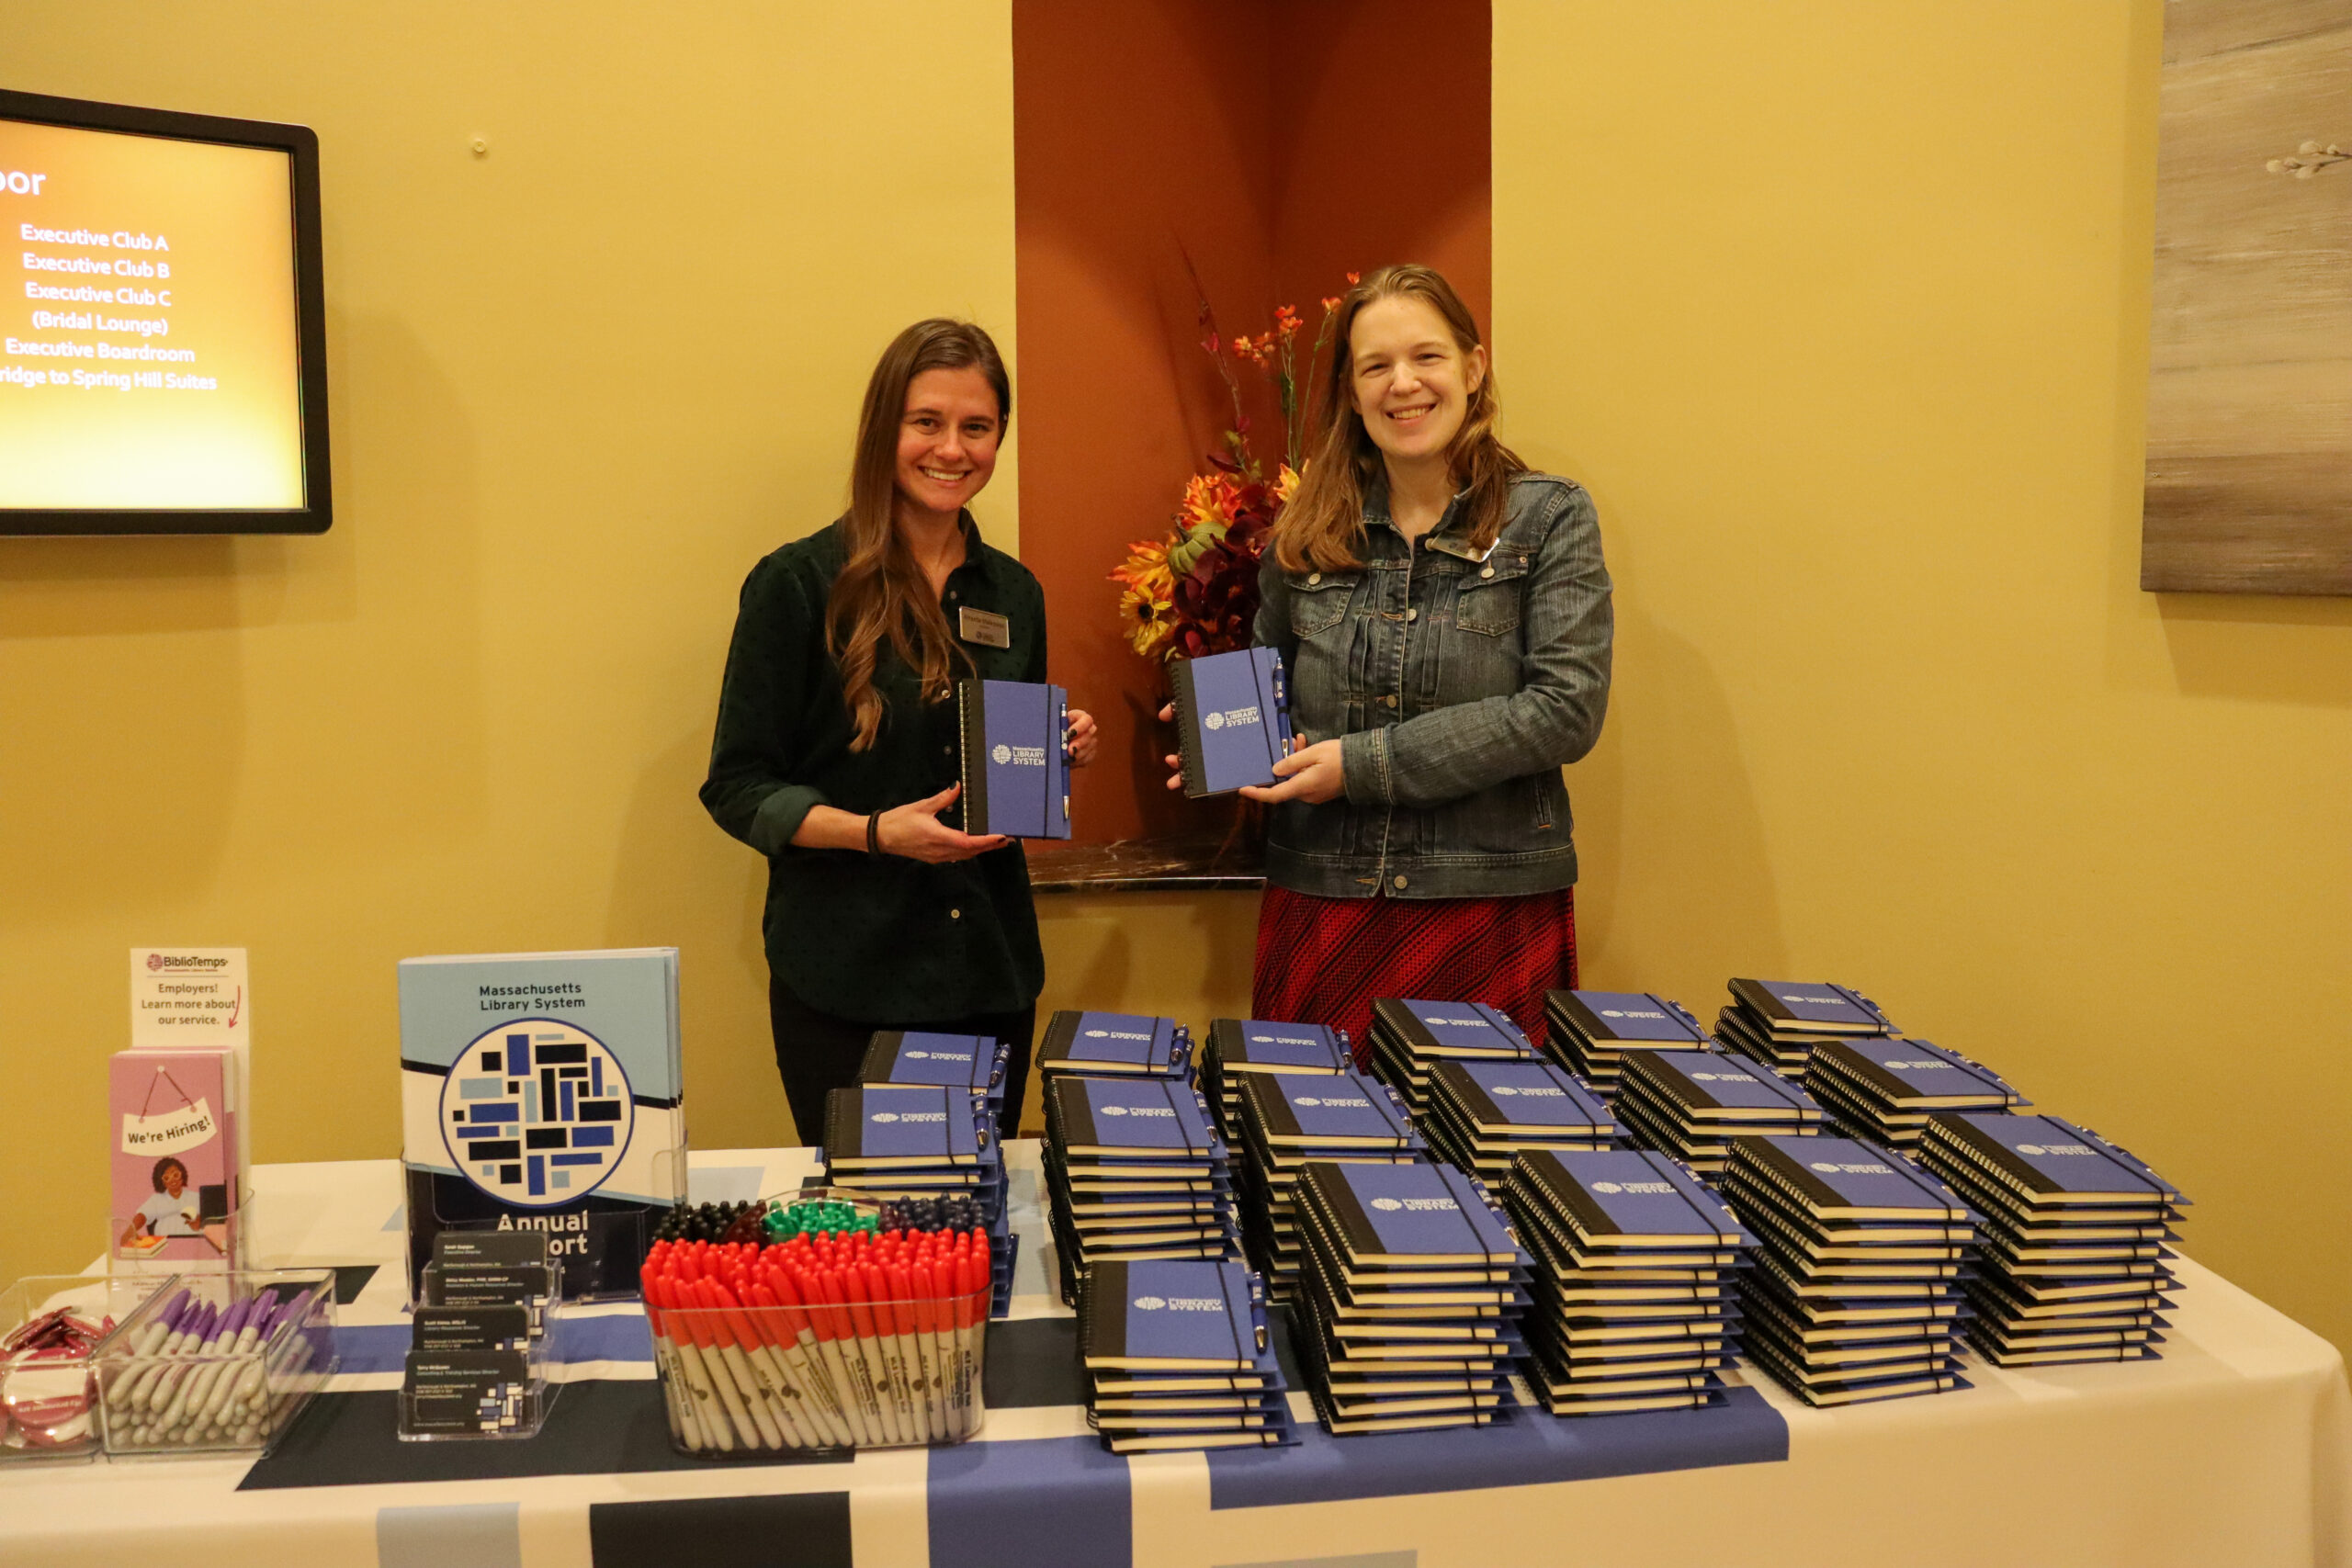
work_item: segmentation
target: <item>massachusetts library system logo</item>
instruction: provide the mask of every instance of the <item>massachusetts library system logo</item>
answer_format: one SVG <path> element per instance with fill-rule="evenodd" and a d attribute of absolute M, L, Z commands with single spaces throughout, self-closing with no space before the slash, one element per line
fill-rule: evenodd
<path fill-rule="evenodd" d="M 1012 748 L 1007 744 L 1000 742 L 992 749 L 990 755 L 993 761 L 1000 765 L 1006 765 L 1012 761 Z"/>
<path fill-rule="evenodd" d="M 574 1025 L 553 1020 L 521 1020 L 497 1024 L 469 1043 L 444 1078 L 440 1120 L 446 1145 L 457 1168 L 476 1187 L 504 1201 L 537 1208 L 557 1207 L 592 1192 L 611 1176 L 630 1143 L 635 1111 L 628 1078 L 616 1056 L 596 1038 Z"/>
<path fill-rule="evenodd" d="M 1135 1298 L 1133 1304 L 1140 1310 L 1154 1311 L 1162 1309 L 1167 1304 L 1165 1299 L 1155 1295 L 1145 1295 Z"/>

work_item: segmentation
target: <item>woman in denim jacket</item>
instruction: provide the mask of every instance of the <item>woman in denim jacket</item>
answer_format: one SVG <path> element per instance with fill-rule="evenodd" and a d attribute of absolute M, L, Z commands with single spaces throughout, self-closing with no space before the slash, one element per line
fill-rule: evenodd
<path fill-rule="evenodd" d="M 1372 999 L 1383 996 L 1490 1003 L 1541 1041 L 1546 989 L 1576 985 L 1571 812 L 1560 769 L 1589 751 L 1601 728 L 1611 675 L 1612 610 L 1594 508 L 1578 484 L 1532 471 L 1495 437 L 1496 389 L 1473 319 L 1444 278 L 1428 267 L 1399 265 L 1365 276 L 1340 303 L 1313 458 L 1264 558 L 1256 640 L 1282 650 L 1300 750 L 1277 766 L 1278 784 L 1241 792 L 1272 807 L 1253 983 L 1254 1016 L 1346 1028 L 1364 1061 Z"/>

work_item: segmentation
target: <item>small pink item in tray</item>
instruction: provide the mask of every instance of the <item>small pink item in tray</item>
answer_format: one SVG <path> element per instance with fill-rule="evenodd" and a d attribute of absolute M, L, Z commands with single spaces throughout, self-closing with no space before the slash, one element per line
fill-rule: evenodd
<path fill-rule="evenodd" d="M 34 1317 L 0 1342 L 0 1446 L 15 1449 L 65 1449 L 85 1442 L 92 1436 L 92 1412 L 96 1397 L 96 1378 L 89 1356 L 112 1325 L 110 1318 L 97 1325 L 74 1315 L 70 1309 L 60 1309 Z"/>

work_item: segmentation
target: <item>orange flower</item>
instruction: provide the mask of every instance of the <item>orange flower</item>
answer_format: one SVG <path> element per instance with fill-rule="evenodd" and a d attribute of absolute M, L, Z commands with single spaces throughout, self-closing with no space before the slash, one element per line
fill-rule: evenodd
<path fill-rule="evenodd" d="M 1276 330 L 1281 339 L 1286 342 L 1295 335 L 1301 326 L 1301 319 L 1294 307 L 1283 305 L 1276 308 Z"/>
<path fill-rule="evenodd" d="M 1342 297 L 1325 297 L 1320 301 L 1323 310 L 1327 315 L 1336 310 L 1342 302 Z"/>
<path fill-rule="evenodd" d="M 1349 272 L 1344 275 L 1347 282 L 1351 288 L 1357 286 L 1360 281 L 1360 274 L 1355 272 Z"/>
<path fill-rule="evenodd" d="M 1282 465 L 1273 487 L 1273 494 L 1278 503 L 1286 506 L 1296 492 L 1302 479 L 1302 475 L 1286 462 Z"/>

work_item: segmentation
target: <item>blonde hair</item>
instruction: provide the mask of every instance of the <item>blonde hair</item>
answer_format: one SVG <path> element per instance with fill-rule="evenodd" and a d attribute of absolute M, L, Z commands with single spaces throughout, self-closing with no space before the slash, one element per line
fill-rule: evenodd
<path fill-rule="evenodd" d="M 1010 381 L 998 348 L 985 330 L 971 322 L 934 317 L 903 330 L 885 350 L 869 378 L 856 437 L 849 508 L 844 520 L 847 558 L 830 589 L 825 621 L 827 648 L 841 671 L 843 696 L 854 727 L 851 750 L 868 750 L 879 731 L 884 707 L 873 679 L 878 650 L 885 637 L 901 660 L 916 671 L 925 702 L 945 698 L 959 664 L 971 670 L 970 657 L 956 642 L 927 578 L 895 526 L 898 445 L 910 384 L 925 370 L 978 367 L 997 395 L 1000 441 L 1010 424 Z"/>
<path fill-rule="evenodd" d="M 1298 489 L 1276 524 L 1272 549 L 1284 570 L 1348 569 L 1358 566 L 1365 492 L 1380 471 L 1381 454 L 1363 423 L 1353 396 L 1351 330 L 1362 309 L 1382 299 L 1407 298 L 1423 300 L 1438 310 L 1464 356 L 1481 346 L 1476 322 L 1455 291 L 1437 271 L 1423 265 L 1396 265 L 1376 269 L 1353 286 L 1336 310 L 1333 350 L 1317 406 L 1309 461 Z M 1505 520 L 1510 478 L 1528 467 L 1493 434 L 1498 407 L 1491 367 L 1469 394 L 1463 423 L 1447 448 L 1448 473 L 1457 490 L 1464 489 L 1471 547 L 1483 550 L 1492 546 Z"/>

